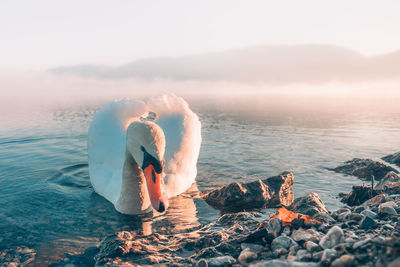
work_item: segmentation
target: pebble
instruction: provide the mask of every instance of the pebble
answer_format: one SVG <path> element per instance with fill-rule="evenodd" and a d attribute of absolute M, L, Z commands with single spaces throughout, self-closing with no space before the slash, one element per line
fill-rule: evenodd
<path fill-rule="evenodd" d="M 323 263 L 324 264 L 328 264 L 335 258 L 337 253 L 336 250 L 332 249 L 325 249 L 322 254 L 321 260 Z"/>
<path fill-rule="evenodd" d="M 374 212 L 368 209 L 365 209 L 365 210 L 361 212 L 361 215 L 367 216 L 373 219 L 377 219 L 377 214 Z"/>
<path fill-rule="evenodd" d="M 219 267 L 230 266 L 235 263 L 236 263 L 236 260 L 231 256 L 221 256 L 219 257 L 211 258 L 207 260 L 206 259 L 202 259 L 198 261 L 197 266 L 200 267 Z"/>
<path fill-rule="evenodd" d="M 394 230 L 394 227 L 393 226 L 389 224 L 385 224 L 385 226 L 384 224 L 382 228 L 386 230 Z"/>
<path fill-rule="evenodd" d="M 305 244 L 306 249 L 310 252 L 314 252 L 320 250 L 320 249 L 319 245 L 315 243 L 312 241 L 307 241 Z"/>
<path fill-rule="evenodd" d="M 342 255 L 341 257 L 336 259 L 332 262 L 331 267 L 348 267 L 353 266 L 355 258 L 353 255 L 351 255 L 345 254 L 347 255 Z"/>
<path fill-rule="evenodd" d="M 291 238 L 286 236 L 279 236 L 272 241 L 271 246 L 272 251 L 274 251 L 280 248 L 283 248 L 289 251 L 290 247 L 297 246 L 299 245 Z"/>
<path fill-rule="evenodd" d="M 250 243 L 241 243 L 241 249 L 243 250 L 248 249 L 252 252 L 258 253 L 264 250 L 266 248 L 263 246 L 258 244 Z"/>
<path fill-rule="evenodd" d="M 249 248 L 247 248 L 241 252 L 238 258 L 238 262 L 243 265 L 246 265 L 251 262 L 257 259 L 257 253 L 252 252 Z"/>
<path fill-rule="evenodd" d="M 278 237 L 282 229 L 282 224 L 280 219 L 278 218 L 274 218 L 270 219 L 267 225 L 267 229 L 268 233 L 272 234 L 275 238 Z"/>
<path fill-rule="evenodd" d="M 276 259 L 272 260 L 262 261 L 248 266 L 251 267 L 318 267 L 320 266 L 319 263 L 311 262 L 299 262 L 295 261 L 281 260 Z"/>
<path fill-rule="evenodd" d="M 293 233 L 291 237 L 292 237 L 292 239 L 298 242 L 301 241 L 306 241 L 312 238 L 314 235 L 309 231 L 301 229 L 298 230 L 294 232 Z"/>
<path fill-rule="evenodd" d="M 388 216 L 397 215 L 396 209 L 394 208 L 398 206 L 392 201 L 388 201 L 390 202 L 386 202 L 379 205 L 378 210 L 378 214 L 381 216 Z"/>
<path fill-rule="evenodd" d="M 311 259 L 311 255 L 308 251 L 304 249 L 300 249 L 299 251 L 298 249 L 296 256 L 296 260 L 300 261 L 304 261 L 309 260 Z"/>
<path fill-rule="evenodd" d="M 322 248 L 327 249 L 332 248 L 337 245 L 344 242 L 344 235 L 343 231 L 340 227 L 336 226 L 333 226 L 324 237 L 320 240 L 319 244 Z"/>
<path fill-rule="evenodd" d="M 361 228 L 366 230 L 374 228 L 376 225 L 376 224 L 375 220 L 368 216 L 364 216 L 360 223 L 360 226 Z"/>

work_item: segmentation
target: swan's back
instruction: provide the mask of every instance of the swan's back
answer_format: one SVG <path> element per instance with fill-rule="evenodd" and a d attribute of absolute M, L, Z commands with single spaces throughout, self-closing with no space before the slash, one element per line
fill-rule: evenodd
<path fill-rule="evenodd" d="M 141 101 L 125 100 L 108 103 L 96 113 L 90 126 L 88 137 L 89 171 L 91 181 L 95 191 L 113 203 L 117 201 L 121 190 L 123 165 L 125 160 L 126 140 L 126 129 L 133 120 L 139 120 L 141 116 L 150 111 L 156 113 L 155 122 L 163 129 L 166 140 L 165 162 L 166 186 L 169 197 L 180 194 L 190 187 L 195 180 L 197 173 L 196 165 L 201 143 L 201 125 L 197 116 L 189 108 L 187 104 L 182 98 L 170 95 L 152 98 L 146 103 Z"/>

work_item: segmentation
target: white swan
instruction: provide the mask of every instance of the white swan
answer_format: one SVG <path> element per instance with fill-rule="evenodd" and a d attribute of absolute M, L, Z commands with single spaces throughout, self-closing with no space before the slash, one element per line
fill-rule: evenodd
<path fill-rule="evenodd" d="M 152 210 L 151 206 L 159 212 L 163 212 L 168 207 L 168 198 L 182 193 L 189 188 L 194 181 L 197 173 L 196 165 L 200 149 L 201 139 L 201 125 L 197 115 L 190 110 L 187 103 L 181 98 L 173 95 L 166 95 L 152 98 L 146 102 L 133 100 L 125 100 L 108 103 L 96 113 L 89 128 L 88 137 L 89 172 L 91 182 L 95 191 L 114 204 L 117 211 L 126 214 L 142 214 Z M 142 118 L 148 114 L 155 115 L 154 121 L 149 121 Z"/>

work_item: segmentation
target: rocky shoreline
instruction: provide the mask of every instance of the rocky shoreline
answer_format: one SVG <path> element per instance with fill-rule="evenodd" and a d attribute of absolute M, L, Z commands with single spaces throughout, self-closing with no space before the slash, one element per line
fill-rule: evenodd
<path fill-rule="evenodd" d="M 155 233 L 145 236 L 125 231 L 118 232 L 103 239 L 98 246 L 89 248 L 82 255 L 72 255 L 50 266 L 136 266 L 141 265 L 182 266 L 251 266 L 255 267 L 270 266 L 391 266 L 400 266 L 400 177 L 397 170 L 383 163 L 367 159 L 353 159 L 332 170 L 350 175 L 354 175 L 368 182 L 375 181 L 375 185 L 354 186 L 352 192 L 340 194 L 345 206 L 335 211 L 328 211 L 316 192 L 295 199 L 291 187 L 294 182 L 294 174 L 287 172 L 262 180 L 245 183 L 234 183 L 206 193 L 203 197 L 207 203 L 221 210 L 223 214 L 219 219 L 192 232 L 172 235 L 163 235 Z M 3 259 L 0 266 L 17 266 L 25 264 L 10 251 L 1 251 Z M 266 215 L 253 209 L 279 207 L 279 214 L 266 219 Z M 400 152 L 383 158 L 394 164 L 399 165 L 398 158 Z M 20 251 L 35 252 L 25 248 Z M 27 263 L 35 259 L 33 254 Z"/>

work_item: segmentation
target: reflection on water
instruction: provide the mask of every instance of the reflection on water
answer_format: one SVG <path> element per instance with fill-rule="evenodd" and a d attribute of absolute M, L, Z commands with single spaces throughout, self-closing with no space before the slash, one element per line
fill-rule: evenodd
<path fill-rule="evenodd" d="M 191 231 L 217 218 L 219 213 L 199 198 L 199 190 L 205 190 L 234 181 L 243 181 L 272 176 L 288 169 L 295 173 L 294 196 L 300 196 L 315 190 L 330 208 L 338 207 L 337 193 L 349 191 L 353 184 L 361 183 L 358 179 L 328 171 L 325 167 L 334 167 L 343 161 L 356 157 L 377 158 L 400 150 L 400 109 L 387 111 L 359 109 L 344 112 L 297 112 L 281 103 L 277 105 L 242 99 L 247 105 L 247 109 L 228 101 L 220 105 L 210 102 L 193 102 L 192 106 L 201 119 L 203 140 L 198 166 L 197 183 L 183 195 L 171 198 L 169 210 L 164 214 L 154 213 L 141 216 L 128 216 L 117 213 L 112 204 L 93 192 L 88 175 L 86 142 L 88 126 L 94 113 L 100 106 L 81 107 L 29 114 L 18 118 L 3 116 L 0 125 L 0 233 L 0 249 L 24 245 L 37 249 L 37 264 L 48 263 L 64 257 L 65 253 L 75 253 L 95 244 L 106 235 L 122 230 L 133 231 L 145 235 L 153 233 L 179 233 Z"/>

